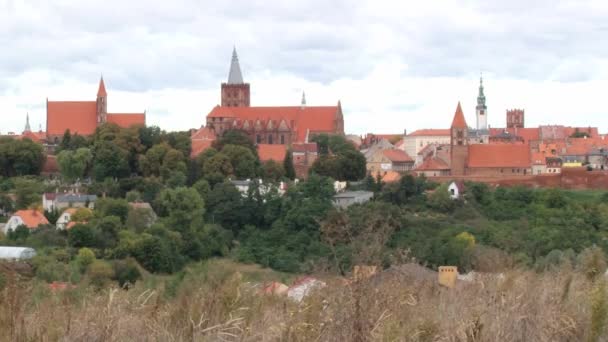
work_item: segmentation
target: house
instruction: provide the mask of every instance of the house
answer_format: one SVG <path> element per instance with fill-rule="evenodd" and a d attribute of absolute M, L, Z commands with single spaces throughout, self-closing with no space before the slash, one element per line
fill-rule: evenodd
<path fill-rule="evenodd" d="M 62 210 L 68 208 L 82 208 L 86 207 L 90 209 L 94 209 L 95 203 L 97 200 L 97 196 L 93 195 L 76 193 L 44 193 L 43 196 L 43 207 L 45 211 Z"/>
<path fill-rule="evenodd" d="M 257 181 L 248 179 L 246 180 L 232 180 L 230 181 L 244 197 L 248 195 L 249 189 L 253 182 Z M 258 179 L 261 194 L 265 194 L 269 192 L 274 186 L 274 184 L 264 184 L 262 180 Z M 282 196 L 287 190 L 288 187 L 286 182 L 280 182 L 278 186 L 278 193 Z"/>
<path fill-rule="evenodd" d="M 447 176 L 450 175 L 450 168 L 448 164 L 442 159 L 438 157 L 429 157 L 421 164 L 415 168 L 415 172 L 419 175 L 423 175 L 427 177 Z"/>
<path fill-rule="evenodd" d="M 7 231 L 13 230 L 22 225 L 26 226 L 27 228 L 34 229 L 38 228 L 41 225 L 48 225 L 49 222 L 42 212 L 35 209 L 28 209 L 26 210 L 20 210 L 14 213 L 9 219 L 4 228 L 3 234 L 9 232 Z"/>
<path fill-rule="evenodd" d="M 368 172 L 390 171 L 403 172 L 410 171 L 414 165 L 414 161 L 407 153 L 402 150 L 394 149 L 385 149 L 383 150 L 378 150 L 367 159 L 366 165 Z"/>
<path fill-rule="evenodd" d="M 448 189 L 448 191 L 452 199 L 459 199 L 462 195 L 464 191 L 464 182 L 460 181 L 453 181 L 449 184 Z"/>
<path fill-rule="evenodd" d="M 305 179 L 308 176 L 310 168 L 317 159 L 318 157 L 318 145 L 315 143 L 294 143 L 291 147 L 292 158 L 297 178 Z"/>
<path fill-rule="evenodd" d="M 64 210 L 57 220 L 56 224 L 56 228 L 61 230 L 65 229 L 69 229 L 78 223 L 83 223 L 81 222 L 73 222 L 72 219 L 73 215 L 80 210 L 85 210 L 89 211 L 90 214 L 91 212 L 89 208 L 66 208 L 68 209 Z"/>
<path fill-rule="evenodd" d="M 367 191 L 346 191 L 335 195 L 333 198 L 334 205 L 339 208 L 346 208 L 354 204 L 361 204 L 370 201 L 374 196 L 373 192 Z"/>
<path fill-rule="evenodd" d="M 422 129 L 413 132 L 404 137 L 403 142 L 403 150 L 410 156 L 415 156 L 425 147 L 430 144 L 450 144 L 450 129 Z"/>

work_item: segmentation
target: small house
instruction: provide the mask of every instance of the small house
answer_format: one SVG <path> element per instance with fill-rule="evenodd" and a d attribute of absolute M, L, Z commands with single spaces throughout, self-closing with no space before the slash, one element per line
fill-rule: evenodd
<path fill-rule="evenodd" d="M 8 231 L 13 230 L 13 231 L 18 227 L 23 225 L 31 229 L 37 228 L 41 225 L 48 225 L 49 222 L 42 212 L 38 210 L 34 209 L 29 209 L 25 210 L 20 210 L 14 213 L 9 219 L 4 228 L 3 233 L 8 233 Z"/>
<path fill-rule="evenodd" d="M 462 195 L 464 191 L 464 182 L 460 181 L 453 181 L 449 184 L 448 189 L 448 191 L 452 199 L 459 199 Z"/>
<path fill-rule="evenodd" d="M 97 196 L 93 195 L 76 193 L 44 193 L 43 196 L 43 206 L 44 210 L 49 211 L 57 210 L 60 211 L 67 208 L 85 208 L 94 209 L 95 203 L 97 200 Z"/>

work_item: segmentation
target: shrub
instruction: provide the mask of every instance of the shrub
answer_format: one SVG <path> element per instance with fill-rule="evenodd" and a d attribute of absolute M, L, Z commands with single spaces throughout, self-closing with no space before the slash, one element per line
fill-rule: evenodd
<path fill-rule="evenodd" d="M 79 267 L 81 273 L 82 273 L 87 270 L 88 267 L 96 260 L 94 252 L 90 249 L 85 247 L 80 249 L 76 258 L 76 262 Z"/>
<path fill-rule="evenodd" d="M 49 258 L 36 267 L 36 277 L 47 282 L 60 281 L 67 281 L 70 277 L 70 270 L 68 265 L 57 261 L 51 258 Z"/>
<path fill-rule="evenodd" d="M 604 273 L 607 267 L 606 258 L 604 253 L 598 246 L 594 246 L 584 249 L 579 255 L 579 267 L 589 280 L 593 280 L 598 276 Z"/>
<path fill-rule="evenodd" d="M 89 265 L 88 269 L 87 274 L 92 285 L 98 288 L 104 287 L 114 276 L 114 272 L 111 265 L 108 262 L 100 260 L 95 260 Z"/>
<path fill-rule="evenodd" d="M 132 258 L 128 258 L 124 260 L 118 260 L 113 263 L 114 278 L 122 288 L 129 284 L 133 284 L 142 277 L 137 262 Z"/>

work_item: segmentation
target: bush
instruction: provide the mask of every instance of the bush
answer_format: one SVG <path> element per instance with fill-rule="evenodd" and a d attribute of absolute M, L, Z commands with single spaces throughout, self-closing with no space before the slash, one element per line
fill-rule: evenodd
<path fill-rule="evenodd" d="M 114 276 L 114 272 L 111 265 L 108 262 L 100 260 L 96 260 L 89 265 L 88 269 L 87 274 L 92 285 L 98 288 L 101 288 L 108 284 Z"/>
<path fill-rule="evenodd" d="M 606 258 L 604 252 L 598 246 L 594 246 L 584 249 L 579 255 L 579 267 L 583 273 L 587 276 L 588 279 L 592 280 L 601 275 L 605 272 L 607 267 Z"/>
<path fill-rule="evenodd" d="M 96 260 L 94 252 L 90 249 L 85 247 L 80 249 L 76 258 L 76 262 L 79 267 L 81 273 L 84 273 L 91 264 Z"/>
<path fill-rule="evenodd" d="M 133 258 L 126 258 L 128 259 L 114 261 L 113 265 L 114 275 L 114 280 L 116 280 L 121 287 L 123 287 L 134 284 L 138 280 L 142 278 L 141 272 L 140 272 L 138 264 Z"/>
<path fill-rule="evenodd" d="M 49 257 L 41 257 L 43 258 L 38 260 L 38 264 L 35 268 L 36 277 L 47 282 L 60 281 L 67 281 L 70 277 L 70 270 L 68 265 L 57 261 Z"/>

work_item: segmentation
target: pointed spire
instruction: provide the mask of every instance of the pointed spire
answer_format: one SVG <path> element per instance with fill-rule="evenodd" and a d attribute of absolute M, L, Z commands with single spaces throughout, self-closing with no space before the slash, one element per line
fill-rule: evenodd
<path fill-rule="evenodd" d="M 99 97 L 103 97 L 107 96 L 107 94 L 104 81 L 103 76 L 101 76 L 99 84 L 99 87 L 97 95 Z"/>
<path fill-rule="evenodd" d="M 303 90 L 301 102 L 301 106 L 304 107 L 306 106 L 306 100 L 305 93 Z"/>
<path fill-rule="evenodd" d="M 459 100 L 458 104 L 453 120 L 451 127 L 454 128 L 467 128 L 467 126 L 461 106 L 460 102 Z"/>
<path fill-rule="evenodd" d="M 31 130 L 29 118 L 29 111 L 26 115 L 26 124 L 24 132 L 31 132 Z"/>
<path fill-rule="evenodd" d="M 228 79 L 228 84 L 244 84 L 243 79 L 241 71 L 237 53 L 236 51 L 236 47 L 234 47 L 233 50 L 231 62 Z"/>
<path fill-rule="evenodd" d="M 483 81 L 483 77 L 481 71 L 480 73 L 480 81 L 479 92 L 479 96 L 480 98 L 485 97 L 484 92 Z"/>

